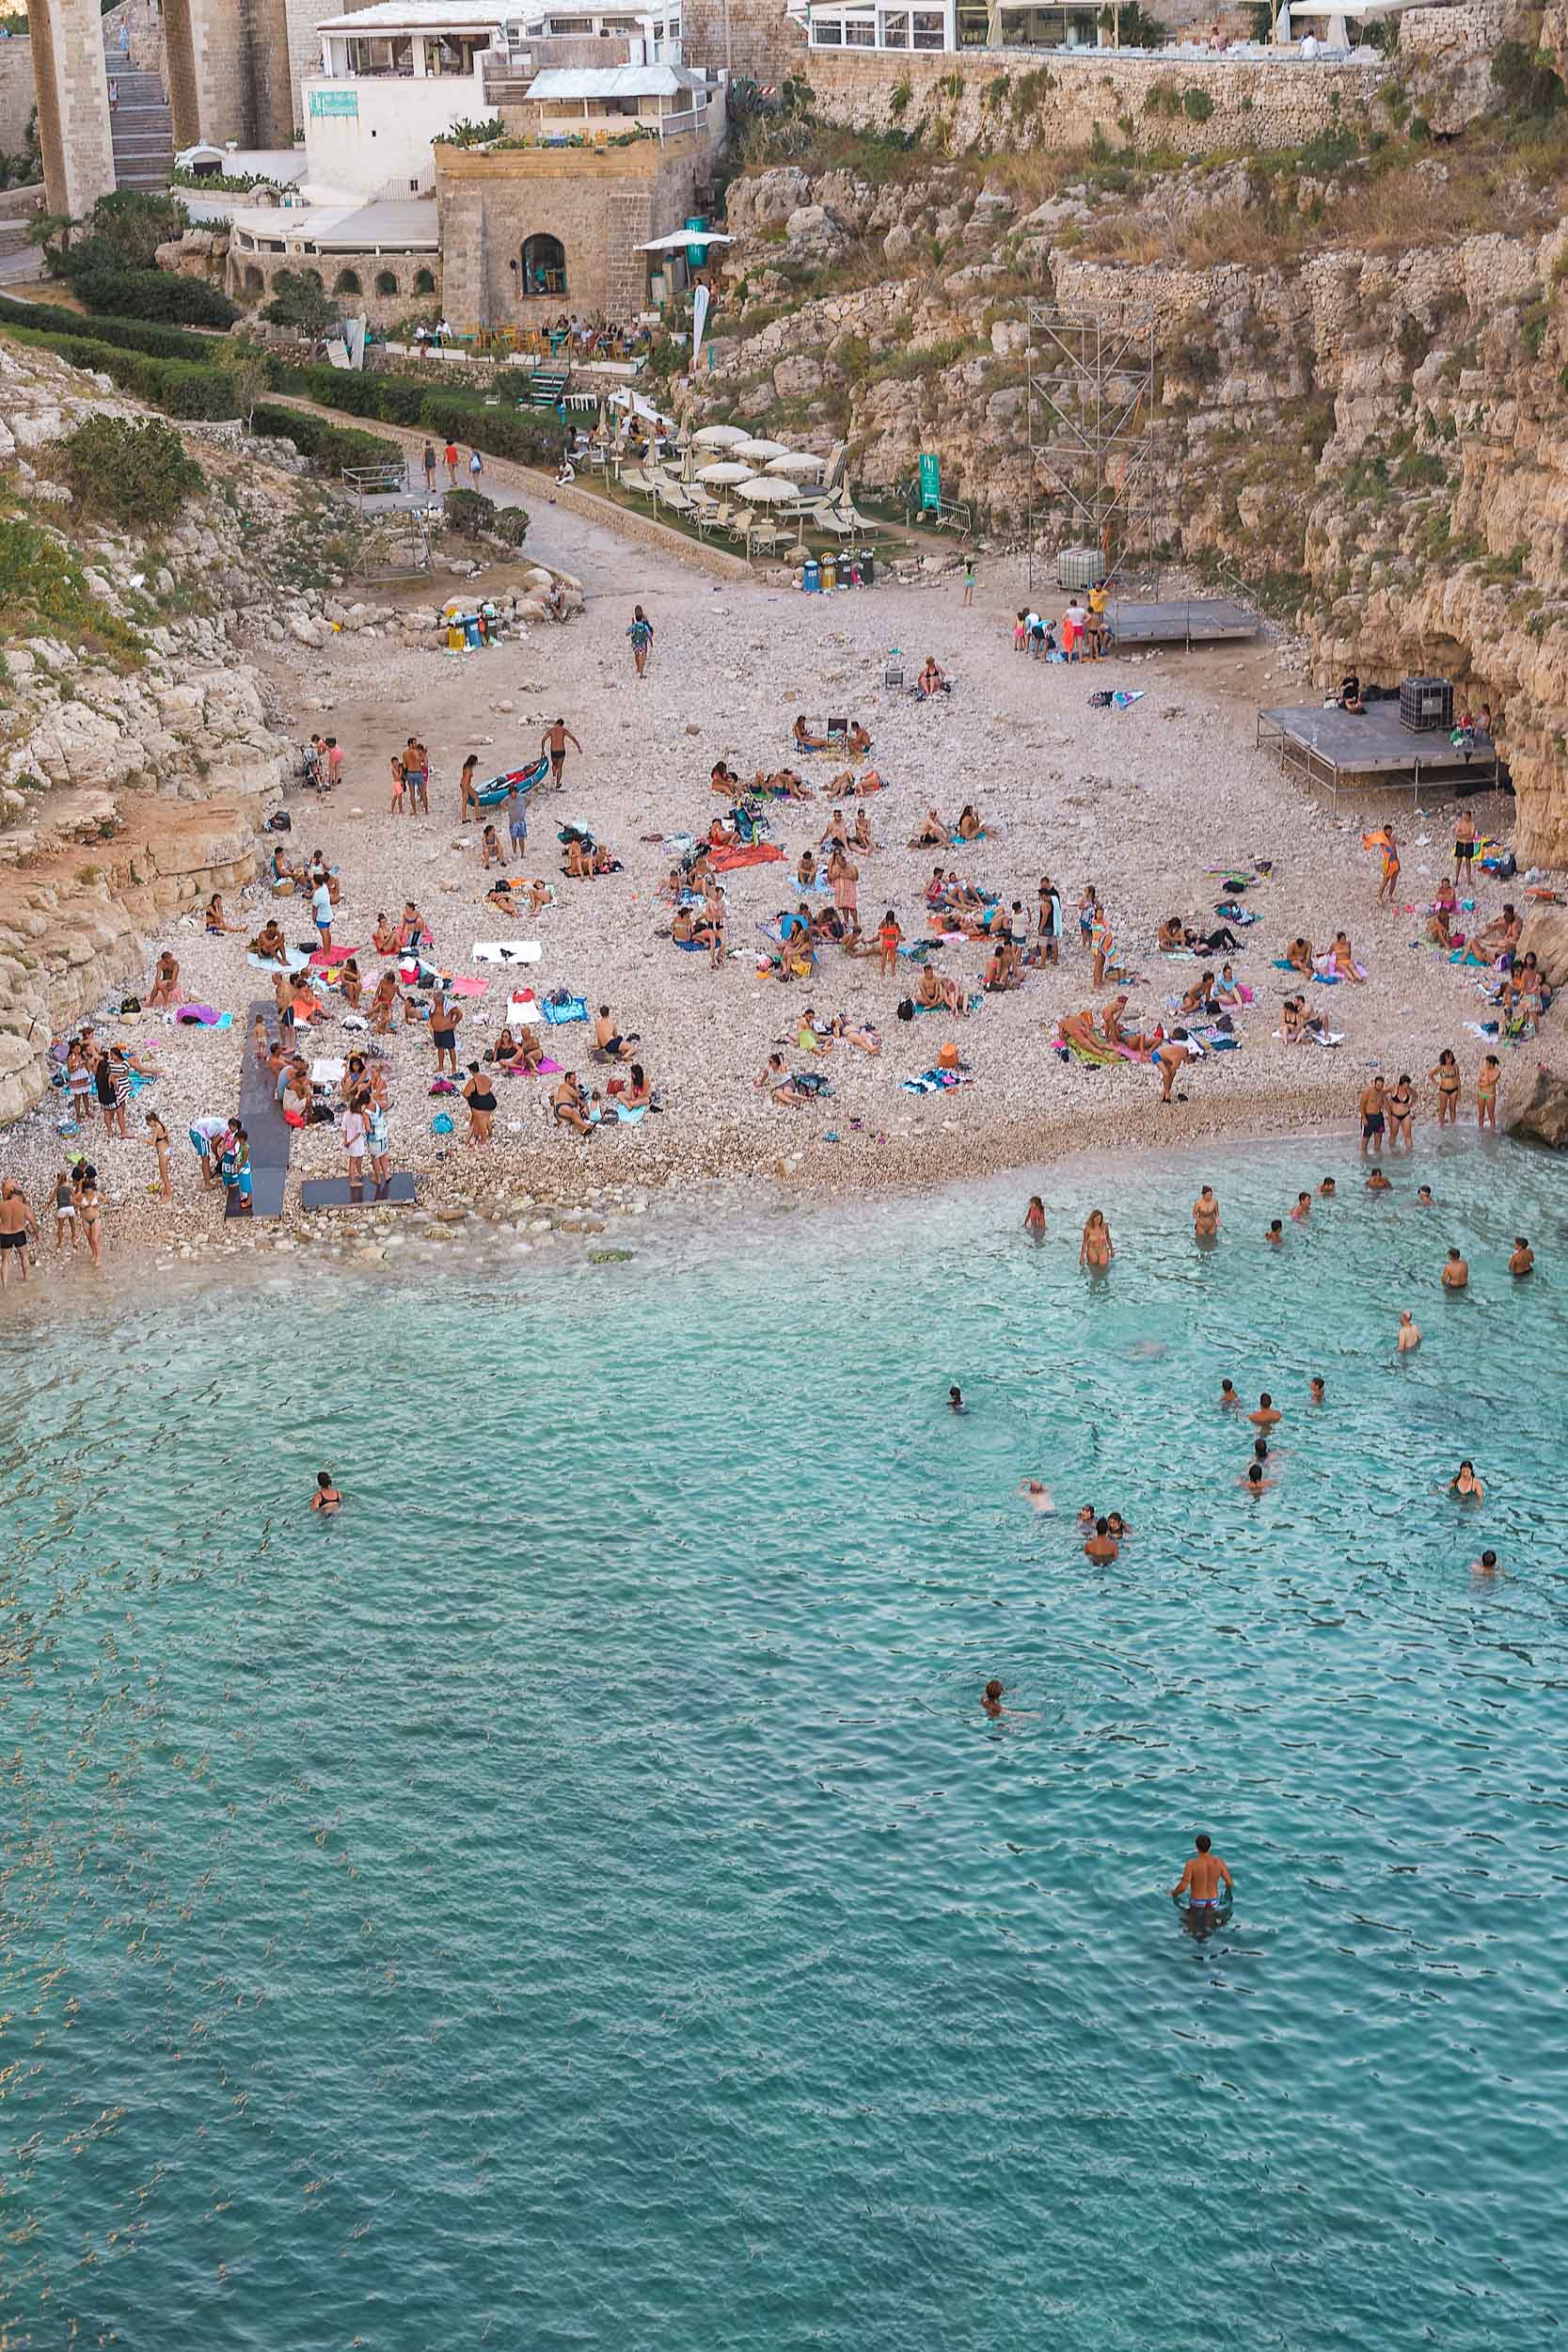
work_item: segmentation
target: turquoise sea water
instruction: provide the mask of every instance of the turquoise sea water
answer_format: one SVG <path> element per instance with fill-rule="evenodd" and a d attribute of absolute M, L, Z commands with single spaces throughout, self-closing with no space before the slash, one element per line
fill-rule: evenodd
<path fill-rule="evenodd" d="M 635 1260 L 163 1295 L 40 1328 L 0 1323 L 8 1544 L 0 1587 L 0 2344 L 299 2352 L 329 2347 L 941 2348 L 1048 2344 L 1136 2352 L 1201 2331 L 1259 2347 L 1532 2346 L 1560 2341 L 1568 2284 L 1565 2110 L 1568 1224 L 1558 1167 L 1465 1140 L 1368 1204 L 1346 1144 L 1279 1145 L 1101 1178 L 1053 1171 L 1044 1248 L 1017 1231 L 1028 1181 L 922 1203 L 634 1234 Z M 1278 1488 L 1257 1503 L 1237 1491 L 1251 1438 L 1212 1404 L 1222 1373 L 1287 1405 Z M 1237 1873 L 1234 1918 L 1199 1945 L 1164 1893 L 1203 1826 Z M 1259 1228 L 1326 1169 L 1348 1187 L 1275 1258 Z M 1120 1507 L 1136 1533 L 1110 1570 L 1081 1558 L 1074 1509 Z M 1105 1285 L 1076 1272 L 1078 1227 L 1101 1200 L 1119 1250 Z M 1222 1248 L 1195 1250 L 1188 1204 L 1205 1174 L 1223 1197 Z M 1445 1302 L 1435 1274 L 1450 1237 L 1471 1257 L 1471 1295 Z M 350 1497 L 329 1526 L 302 1508 L 323 1462 Z M 1489 1483 L 1479 1512 L 1441 1491 L 1463 1454 Z M 1521 1287 L 1503 1269 L 1514 1231 L 1535 1240 L 1544 1271 Z M 1413 1363 L 1390 1353 L 1401 1304 L 1428 1334 Z M 1058 1516 L 1037 1519 L 1016 1494 L 1029 1473 L 1053 1485 Z M 995 1672 L 1015 1712 L 992 1724 L 976 1703 Z"/>

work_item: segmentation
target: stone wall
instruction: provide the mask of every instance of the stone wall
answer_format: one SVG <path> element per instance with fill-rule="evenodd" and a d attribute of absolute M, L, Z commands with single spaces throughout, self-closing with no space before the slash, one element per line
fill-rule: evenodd
<path fill-rule="evenodd" d="M 1088 148 L 1098 129 L 1112 145 L 1168 149 L 1195 156 L 1242 148 L 1291 149 L 1341 123 L 1358 123 L 1389 72 L 1384 61 L 1349 63 L 1292 58 L 1193 62 L 1127 52 L 1049 56 L 992 51 L 965 56 L 812 51 L 806 69 L 821 116 L 848 127 L 916 129 L 937 152 L 977 146 L 990 151 Z M 1022 83 L 1028 102 L 1008 103 L 1008 90 Z"/>
<path fill-rule="evenodd" d="M 623 321 L 641 310 L 647 294 L 646 257 L 636 246 L 680 227 L 692 209 L 696 178 L 709 152 L 706 140 L 690 136 L 607 150 L 466 150 L 436 144 L 436 185 L 446 312 L 456 325 L 530 325 L 564 308 Z M 535 233 L 554 236 L 565 249 L 567 294 L 534 300 L 522 296 L 514 268 L 525 240 Z"/>
<path fill-rule="evenodd" d="M 0 149 L 10 154 L 22 151 L 25 144 L 26 127 L 35 103 L 35 85 L 31 40 L 12 38 L 0 42 Z"/>
<path fill-rule="evenodd" d="M 784 14 L 784 0 L 686 0 L 681 18 L 683 58 L 690 66 L 730 70 L 736 77 L 749 77 L 764 85 L 777 85 L 793 73 L 802 73 L 809 52 L 801 30 Z"/>
<path fill-rule="evenodd" d="M 327 294 L 341 297 L 345 312 L 365 316 L 373 326 L 389 327 L 414 313 L 438 308 L 441 301 L 441 262 L 438 253 L 351 251 L 302 254 L 245 250 L 231 240 L 228 257 L 226 285 L 232 299 L 250 307 L 268 300 L 274 279 L 279 273 L 314 274 Z M 429 273 L 434 284 L 426 289 L 416 285 L 422 273 Z M 357 291 L 340 282 L 346 274 L 357 279 Z M 385 278 L 395 281 L 389 292 L 377 285 Z"/>

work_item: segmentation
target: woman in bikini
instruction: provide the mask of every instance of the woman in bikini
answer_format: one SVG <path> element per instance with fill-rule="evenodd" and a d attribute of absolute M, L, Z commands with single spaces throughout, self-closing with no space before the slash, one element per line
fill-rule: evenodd
<path fill-rule="evenodd" d="M 96 1169 L 89 1165 L 83 1169 L 76 1196 L 76 1204 L 86 1240 L 94 1267 L 102 1271 L 102 1234 L 101 1230 L 103 1204 L 98 1185 Z"/>
<path fill-rule="evenodd" d="M 169 950 L 163 950 L 157 959 L 152 984 L 147 1002 L 148 1011 L 173 1005 L 180 976 L 180 965 Z M 262 952 L 280 954 L 283 948 L 282 934 L 278 932 L 278 947 Z M 275 930 L 278 928 L 274 923 L 268 927 Z"/>
<path fill-rule="evenodd" d="M 207 905 L 204 915 L 205 930 L 210 935 L 225 934 L 232 928 L 228 923 L 225 915 L 221 895 L 214 894 Z"/>
<path fill-rule="evenodd" d="M 855 823 L 850 833 L 849 840 L 852 847 L 865 852 L 875 852 L 878 847 L 871 834 L 867 814 L 863 807 L 857 813 Z"/>
<path fill-rule="evenodd" d="M 386 971 L 380 977 L 368 1011 L 373 1034 L 388 1034 L 393 1026 L 400 1004 L 397 977 L 393 972 Z"/>
<path fill-rule="evenodd" d="M 1413 1149 L 1412 1121 L 1416 1094 L 1409 1073 L 1400 1073 L 1396 1087 L 1386 1095 L 1386 1107 L 1388 1119 L 1390 1149 L 1396 1151 L 1402 1147 L 1408 1152 Z"/>
<path fill-rule="evenodd" d="M 959 815 L 956 829 L 958 835 L 963 841 L 972 842 L 983 836 L 986 830 L 974 804 L 965 804 Z"/>
<path fill-rule="evenodd" d="M 1446 1048 L 1441 1051 L 1437 1064 L 1428 1074 L 1436 1088 L 1438 1098 L 1437 1124 L 1439 1129 L 1457 1122 L 1462 1079 L 1453 1049 Z"/>
<path fill-rule="evenodd" d="M 372 946 L 375 953 L 385 956 L 394 955 L 400 952 L 404 943 L 398 928 L 390 923 L 385 914 L 381 913 L 377 916 L 372 938 Z"/>
<path fill-rule="evenodd" d="M 1100 1273 L 1108 1270 L 1115 1253 L 1111 1235 L 1102 1211 L 1096 1209 L 1090 1213 L 1083 1231 L 1079 1262 L 1080 1267 Z"/>

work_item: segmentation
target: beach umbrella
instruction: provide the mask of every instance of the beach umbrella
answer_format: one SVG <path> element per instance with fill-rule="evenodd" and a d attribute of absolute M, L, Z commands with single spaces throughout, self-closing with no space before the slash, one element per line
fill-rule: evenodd
<path fill-rule="evenodd" d="M 805 477 L 821 473 L 825 469 L 827 461 L 824 457 L 810 452 L 786 452 L 783 455 L 767 460 L 765 470 L 769 476 L 795 476 Z"/>
<path fill-rule="evenodd" d="M 747 440 L 749 437 L 744 429 L 730 425 L 716 424 L 701 428 L 692 437 L 694 443 L 705 448 L 727 449 Z"/>
<path fill-rule="evenodd" d="M 742 462 L 725 459 L 708 463 L 697 469 L 696 479 L 703 484 L 718 485 L 732 486 L 751 478 L 752 469 Z"/>
<path fill-rule="evenodd" d="M 785 479 L 758 474 L 746 476 L 736 486 L 741 497 L 749 503 L 792 503 L 798 497 L 797 485 Z"/>
<path fill-rule="evenodd" d="M 762 437 L 743 437 L 729 445 L 734 454 L 752 461 L 759 466 L 774 458 L 788 454 L 785 445 Z"/>

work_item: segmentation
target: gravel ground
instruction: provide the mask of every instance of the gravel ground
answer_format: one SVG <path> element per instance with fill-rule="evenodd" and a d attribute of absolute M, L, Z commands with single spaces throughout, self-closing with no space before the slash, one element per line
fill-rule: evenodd
<path fill-rule="evenodd" d="M 293 852 L 322 846 L 341 873 L 336 940 L 367 944 L 377 914 L 415 896 L 435 929 L 438 964 L 478 977 L 470 946 L 504 928 L 483 905 L 476 827 L 458 824 L 457 770 L 471 748 L 483 774 L 536 756 L 542 726 L 560 713 L 581 739 L 560 794 L 535 794 L 527 870 L 551 880 L 558 903 L 516 930 L 545 946 L 527 977 L 542 989 L 565 984 L 635 1032 L 664 1114 L 584 1142 L 547 1125 L 542 1082 L 503 1079 L 492 1149 L 470 1150 L 461 1104 L 449 1143 L 433 1136 L 428 1031 L 391 1042 L 393 1165 L 421 1170 L 431 1204 L 490 1183 L 560 1203 L 597 1186 L 641 1187 L 755 1173 L 862 1190 L 1022 1165 L 1090 1141 L 1159 1148 L 1223 1128 L 1300 1129 L 1349 1123 L 1366 1072 L 1411 1070 L 1421 1089 L 1440 1045 L 1457 1048 L 1471 1119 L 1478 1001 L 1466 977 L 1411 946 L 1416 915 L 1374 909 L 1377 864 L 1359 848 L 1362 826 L 1400 815 L 1405 900 L 1426 901 L 1446 861 L 1447 811 L 1411 819 L 1409 795 L 1346 796 L 1338 820 L 1253 746 L 1257 702 L 1311 698 L 1293 656 L 1240 647 L 1069 668 L 1015 656 L 1010 620 L 1025 591 L 1019 568 L 987 566 L 974 609 L 962 609 L 958 580 L 814 598 L 756 583 L 719 584 L 558 510 L 539 509 L 528 552 L 584 580 L 586 616 L 484 654 L 446 657 L 344 635 L 324 655 L 291 645 L 258 655 L 298 735 L 336 733 L 347 755 L 344 784 L 325 803 L 293 797 Z M 860 717 L 891 788 L 866 802 L 879 853 L 859 856 L 861 918 L 869 930 L 893 905 L 910 939 L 924 931 L 921 890 L 938 853 L 906 847 L 929 802 L 949 818 L 974 800 L 994 835 L 943 861 L 1033 911 L 1039 875 L 1054 876 L 1069 915 L 1063 962 L 959 1023 L 934 1013 L 907 1027 L 893 1015 L 910 982 L 829 950 L 813 983 L 785 989 L 753 971 L 754 926 L 796 900 L 795 860 L 827 825 L 830 803 L 774 804 L 772 833 L 788 860 L 729 877 L 731 961 L 718 972 L 655 935 L 669 916 L 655 894 L 672 860 L 643 835 L 700 831 L 719 808 L 707 772 L 721 755 L 744 775 L 783 763 L 795 713 Z M 1161 1109 L 1155 1077 L 1133 1065 L 1099 1073 L 1060 1064 L 1046 1041 L 1058 1015 L 1091 1001 L 1071 909 L 1087 882 L 1100 886 L 1122 953 L 1146 977 L 1132 992 L 1132 1017 L 1154 1018 L 1196 968 L 1152 953 L 1161 915 L 1208 916 L 1223 887 L 1206 868 L 1272 858 L 1275 878 L 1247 898 L 1262 917 L 1233 961 L 1259 999 L 1241 1024 L 1245 1045 L 1192 1072 L 1188 1102 Z M 147 1200 L 150 1152 L 88 1131 L 110 1206 L 108 1247 L 186 1241 L 216 1226 L 183 1136 L 189 1120 L 234 1104 L 247 1006 L 269 983 L 245 963 L 245 935 L 210 939 L 190 920 L 171 930 L 187 994 L 235 1013 L 231 1034 L 166 1029 L 144 1016 L 124 1025 L 134 1039 L 157 1038 L 167 1073 L 147 1095 L 175 1136 L 176 1205 Z M 1369 986 L 1316 993 L 1348 1037 L 1338 1053 L 1285 1048 L 1273 1035 L 1286 981 L 1269 961 L 1297 930 L 1323 945 L 1343 926 L 1370 972 Z M 776 1105 L 752 1084 L 776 1046 L 799 1068 L 792 1032 L 806 1002 L 881 1027 L 879 1061 L 840 1045 L 824 1063 L 833 1095 L 804 1110 Z M 42 1209 L 61 1146 L 42 1112 L 12 1130 L 0 1156 Z M 431 818 L 388 817 L 388 761 L 411 732 L 433 753 Z M 554 831 L 565 819 L 587 823 L 626 862 L 624 873 L 591 882 L 562 880 Z M 953 697 L 925 706 L 880 689 L 881 658 L 896 643 L 911 677 L 928 650 L 956 676 Z M 975 1083 L 950 1095 L 913 1099 L 898 1088 L 955 1037 Z M 459 1033 L 465 1064 L 497 1027 L 511 980 L 495 975 Z M 343 1172 L 334 1128 L 295 1137 L 295 1175 Z M 657 628 L 646 681 L 637 681 L 625 632 L 637 599 Z M 554 1032 L 555 1057 L 598 1084 L 579 1026 Z M 944 952 L 943 967 L 977 987 L 986 951 L 972 944 Z M 1090 710 L 1089 693 L 1113 685 L 1144 691 L 1128 710 Z M 230 915 L 256 930 L 273 902 L 258 885 Z M 1534 1056 L 1505 1073 L 1503 1117 L 1534 1075 Z M 307 909 L 288 899 L 279 914 L 291 941 L 308 937 Z M 1509 806 L 1480 803 L 1481 829 L 1507 834 Z M 826 783 L 838 761 L 805 761 L 808 782 Z M 1505 893 L 1486 883 L 1479 918 L 1496 912 Z"/>

